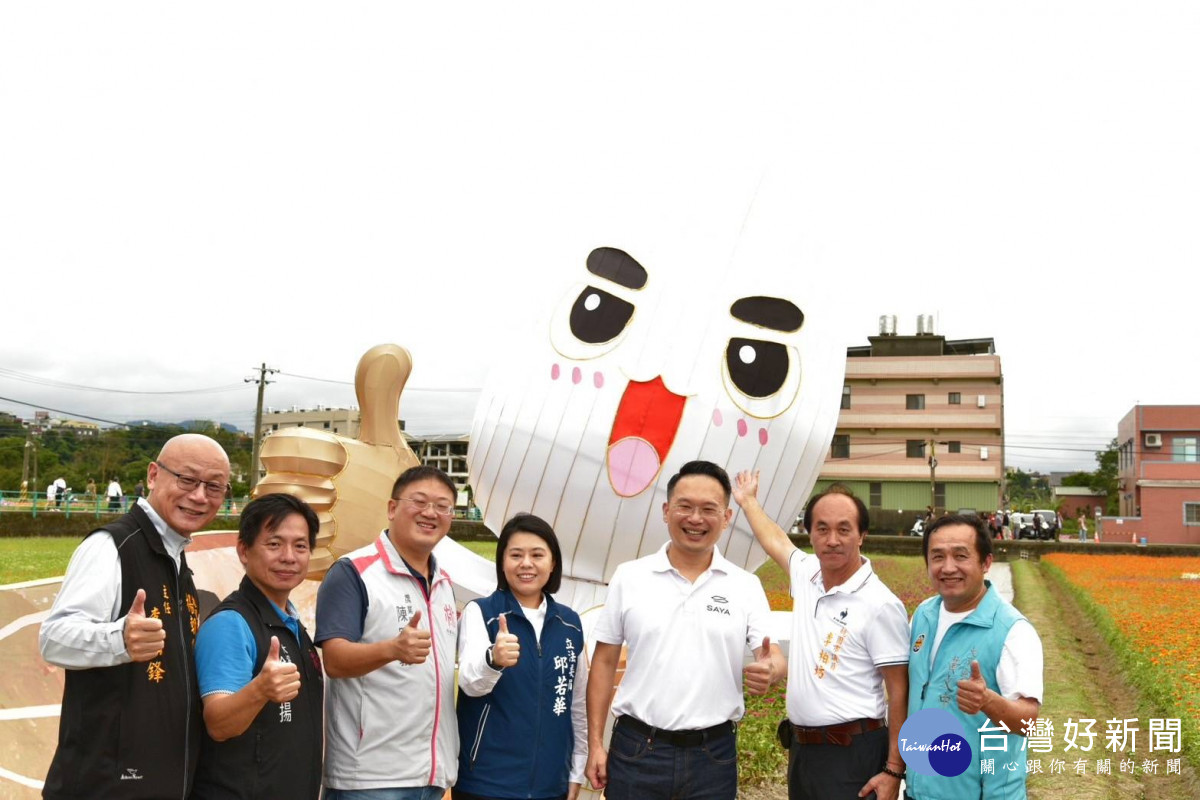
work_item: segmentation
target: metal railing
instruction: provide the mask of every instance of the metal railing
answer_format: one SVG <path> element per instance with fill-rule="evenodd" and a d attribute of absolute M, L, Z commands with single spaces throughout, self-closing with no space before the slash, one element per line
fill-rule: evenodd
<path fill-rule="evenodd" d="M 96 517 L 125 513 L 137 501 L 134 495 L 126 495 L 113 501 L 102 495 L 90 495 L 86 493 L 68 492 L 60 498 L 48 499 L 44 493 L 9 491 L 0 491 L 0 513 L 24 513 L 36 517 L 40 514 L 61 514 L 66 518 L 76 515 L 88 515 Z M 237 516 L 249 498 L 245 497 L 226 498 L 217 516 Z"/>

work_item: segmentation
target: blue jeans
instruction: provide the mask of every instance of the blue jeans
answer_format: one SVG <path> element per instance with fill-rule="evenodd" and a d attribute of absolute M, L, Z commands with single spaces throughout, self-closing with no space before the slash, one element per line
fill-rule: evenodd
<path fill-rule="evenodd" d="M 608 784 L 605 790 L 605 800 L 735 800 L 738 784 L 736 734 L 724 735 L 695 746 L 677 747 L 658 739 L 652 739 L 618 724 L 613 731 L 607 762 Z"/>
<path fill-rule="evenodd" d="M 442 800 L 447 790 L 444 788 L 433 786 L 425 787 L 389 788 L 356 790 L 339 790 L 326 787 L 323 796 L 323 800 Z"/>

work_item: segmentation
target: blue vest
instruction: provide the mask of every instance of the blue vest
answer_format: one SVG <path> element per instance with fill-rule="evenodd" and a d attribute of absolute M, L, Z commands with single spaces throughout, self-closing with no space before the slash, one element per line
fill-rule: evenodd
<path fill-rule="evenodd" d="M 931 665 L 929 655 L 937 631 L 942 602 L 941 596 L 930 597 L 918 607 L 912 619 L 909 670 L 908 715 L 922 709 L 937 708 L 949 711 L 961 720 L 975 762 L 957 777 L 919 775 L 911 769 L 907 774 L 907 792 L 918 800 L 968 800 L 985 797 L 989 800 L 1025 799 L 1026 755 L 1023 736 L 1015 732 L 1006 736 L 1006 752 L 993 748 L 1002 734 L 987 733 L 989 750 L 981 753 L 981 726 L 996 727 L 983 712 L 968 716 L 957 707 L 956 682 L 969 678 L 972 661 L 978 661 L 988 687 L 998 692 L 996 673 L 1007 634 L 1014 623 L 1025 618 L 987 582 L 987 591 L 974 612 L 948 629 Z M 994 758 L 994 773 L 981 775 L 980 761 Z M 1005 769 L 1010 762 L 1016 762 L 1016 769 Z"/>
<path fill-rule="evenodd" d="M 521 653 L 517 664 L 504 669 L 492 692 L 481 697 L 471 697 L 459 690 L 457 704 L 460 744 L 458 779 L 455 788 L 470 794 L 496 798 L 556 798 L 566 793 L 574 741 L 571 713 L 575 664 L 585 656 L 581 621 L 575 612 L 547 595 L 547 610 L 540 641 L 512 593 L 500 590 L 477 602 L 492 642 L 498 631 L 498 615 L 505 612 L 509 631 L 518 637 Z"/>

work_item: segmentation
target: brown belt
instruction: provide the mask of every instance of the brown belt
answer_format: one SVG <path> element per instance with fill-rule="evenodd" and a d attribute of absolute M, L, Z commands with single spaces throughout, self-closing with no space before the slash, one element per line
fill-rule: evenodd
<path fill-rule="evenodd" d="M 817 727 L 806 727 L 793 724 L 793 743 L 801 745 L 828 744 L 843 746 L 850 746 L 852 736 L 880 729 L 885 725 L 884 721 L 879 719 L 860 719 L 849 722 Z"/>

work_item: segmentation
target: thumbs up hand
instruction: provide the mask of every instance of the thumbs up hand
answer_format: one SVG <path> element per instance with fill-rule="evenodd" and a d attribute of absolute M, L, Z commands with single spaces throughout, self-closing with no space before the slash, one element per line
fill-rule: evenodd
<path fill-rule="evenodd" d="M 773 684 L 777 682 L 775 659 L 771 651 L 771 645 L 769 636 L 764 636 L 756 660 L 745 666 L 743 671 L 745 684 L 748 692 L 753 695 L 761 695 L 766 693 Z"/>
<path fill-rule="evenodd" d="M 265 697 L 269 702 L 282 703 L 290 701 L 298 695 L 301 684 L 298 666 L 294 663 L 288 663 L 280 661 L 280 646 L 278 638 L 273 636 L 268 655 L 259 674 L 256 678 Z"/>
<path fill-rule="evenodd" d="M 431 635 L 429 631 L 420 629 L 419 624 L 421 617 L 421 611 L 417 611 L 393 641 L 394 649 L 394 659 L 402 663 L 412 665 L 424 663 L 431 650 Z"/>
<path fill-rule="evenodd" d="M 520 652 L 520 645 L 517 636 L 508 631 L 506 614 L 500 614 L 499 619 L 499 628 L 492 649 L 492 664 L 497 668 L 505 668 L 513 666 L 518 663 Z"/>
<path fill-rule="evenodd" d="M 982 675 L 978 661 L 972 661 L 970 677 L 957 683 L 957 701 L 959 709 L 967 714 L 975 714 L 981 711 L 990 691 Z"/>
<path fill-rule="evenodd" d="M 282 491 L 307 501 L 319 515 L 320 527 L 309 565 L 309 577 L 321 577 L 339 556 L 371 541 L 387 523 L 385 502 L 399 473 L 420 463 L 402 437 L 397 421 L 400 397 L 411 370 L 411 356 L 405 349 L 392 344 L 375 346 L 360 358 L 355 378 L 356 394 L 362 415 L 358 439 L 302 427 L 282 429 L 265 438 L 260 456 L 267 473 L 255 488 L 255 496 Z"/>
<path fill-rule="evenodd" d="M 166 636 L 160 619 L 146 616 L 145 607 L 146 592 L 139 588 L 125 619 L 123 634 L 126 650 L 134 662 L 148 662 L 162 652 Z"/>

